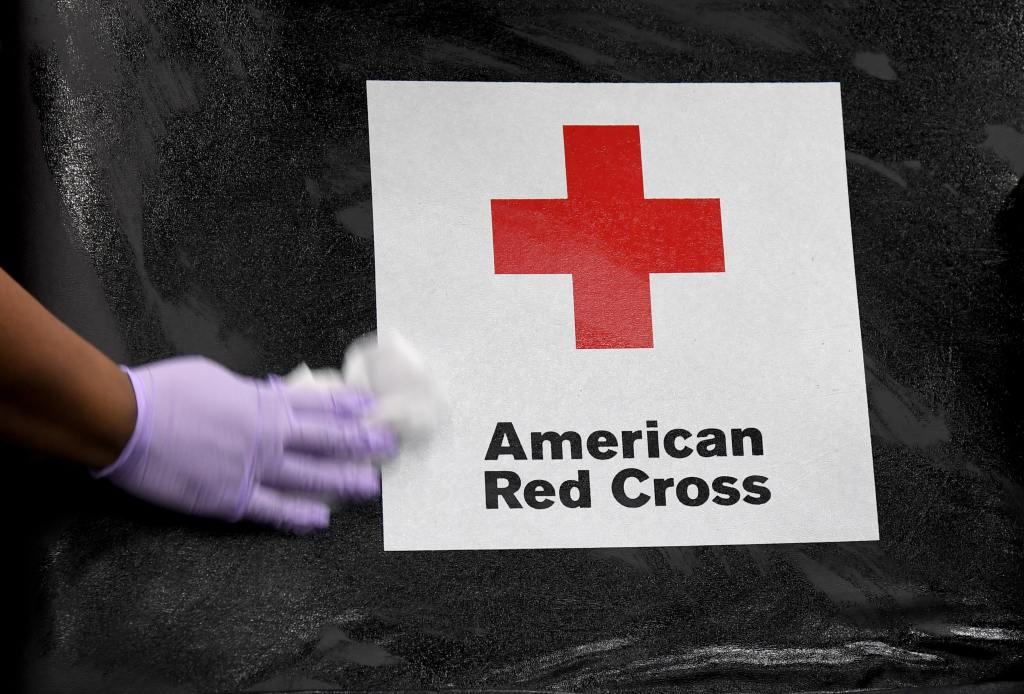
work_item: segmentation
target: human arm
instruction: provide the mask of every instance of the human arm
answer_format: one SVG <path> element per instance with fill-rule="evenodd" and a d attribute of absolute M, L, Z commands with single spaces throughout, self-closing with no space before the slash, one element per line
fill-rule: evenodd
<path fill-rule="evenodd" d="M 114 462 L 133 432 L 136 419 L 136 403 L 130 379 L 115 363 L 54 316 L 5 272 L 0 269 L 0 438 L 22 446 L 98 469 Z"/>

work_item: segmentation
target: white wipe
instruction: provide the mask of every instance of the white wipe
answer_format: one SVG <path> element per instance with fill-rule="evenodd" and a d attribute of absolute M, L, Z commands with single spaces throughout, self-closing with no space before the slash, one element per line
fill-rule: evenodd
<path fill-rule="evenodd" d="M 328 368 L 312 370 L 303 362 L 283 379 L 289 386 L 322 388 L 353 387 L 367 390 L 375 396 L 376 404 L 370 419 L 386 424 L 395 431 L 403 445 L 417 445 L 427 442 L 447 416 L 448 410 L 446 398 L 418 352 L 397 332 L 390 331 L 382 333 L 370 333 L 355 340 L 346 350 L 342 370 Z"/>

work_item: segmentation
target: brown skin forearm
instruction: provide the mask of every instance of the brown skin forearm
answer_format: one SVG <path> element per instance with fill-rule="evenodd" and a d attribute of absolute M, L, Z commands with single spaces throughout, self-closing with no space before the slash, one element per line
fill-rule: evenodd
<path fill-rule="evenodd" d="M 134 394 L 130 381 L 117 365 L 51 314 L 8 275 L 0 269 L 0 438 L 45 453 L 81 463 L 93 468 L 102 468 L 115 460 L 134 430 L 136 411 Z"/>

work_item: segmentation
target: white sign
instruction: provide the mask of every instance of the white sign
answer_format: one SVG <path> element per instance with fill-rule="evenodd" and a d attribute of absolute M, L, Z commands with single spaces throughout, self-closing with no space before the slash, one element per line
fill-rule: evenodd
<path fill-rule="evenodd" d="M 409 452 L 384 472 L 384 547 L 391 550 L 654 546 L 876 540 L 878 532 L 850 226 L 839 84 L 589 84 L 368 82 L 378 324 L 399 330 L 422 351 L 452 400 L 451 418 L 428 448 Z"/>

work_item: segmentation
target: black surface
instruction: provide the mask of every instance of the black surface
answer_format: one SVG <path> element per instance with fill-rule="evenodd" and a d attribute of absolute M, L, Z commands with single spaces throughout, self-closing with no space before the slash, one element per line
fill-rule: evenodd
<path fill-rule="evenodd" d="M 66 467 L 13 454 L 5 520 L 31 547 L 14 553 L 26 577 L 13 593 L 31 631 L 21 682 L 32 691 L 85 692 L 479 688 L 520 690 L 683 687 L 706 691 L 798 691 L 954 685 L 1023 679 L 1024 626 L 1020 382 L 1021 356 L 1021 236 L 1024 224 L 1024 12 L 1018 2 L 956 3 L 392 2 L 128 2 L 19 0 L 21 38 L 6 102 L 21 123 L 8 131 L 18 149 L 19 244 L 4 236 L 5 261 L 56 312 L 119 360 L 137 363 L 178 353 L 201 352 L 249 374 L 336 363 L 348 340 L 374 326 L 372 236 L 364 86 L 365 79 L 593 81 L 841 81 L 850 192 L 882 539 L 876 543 L 620 550 L 383 554 L 379 504 L 343 510 L 325 535 L 303 538 L 192 521 L 142 506 Z"/>

